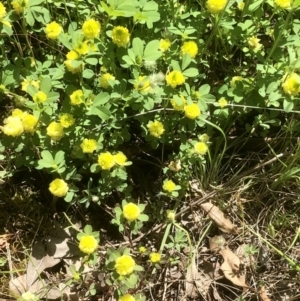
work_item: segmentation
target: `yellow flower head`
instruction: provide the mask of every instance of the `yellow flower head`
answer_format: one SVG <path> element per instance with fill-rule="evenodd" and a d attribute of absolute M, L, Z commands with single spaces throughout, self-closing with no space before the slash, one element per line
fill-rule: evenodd
<path fill-rule="evenodd" d="M 125 294 L 127 295 L 122 295 L 124 296 L 120 297 L 118 301 L 135 301 L 135 298 L 130 294 Z"/>
<path fill-rule="evenodd" d="M 199 142 L 198 142 L 194 145 L 194 149 L 197 154 L 202 155 L 202 156 L 206 154 L 208 150 L 208 147 L 206 143 L 201 141 Z"/>
<path fill-rule="evenodd" d="M 74 117 L 73 116 L 73 115 L 67 113 L 60 115 L 60 121 L 61 125 L 65 128 L 67 128 L 73 125 L 75 121 Z"/>
<path fill-rule="evenodd" d="M 205 142 L 207 142 L 211 139 L 210 138 L 207 134 L 203 134 L 199 137 L 200 141 L 207 143 Z"/>
<path fill-rule="evenodd" d="M 260 42 L 260 38 L 259 40 L 256 36 L 251 36 L 253 37 L 248 38 L 248 41 L 247 39 L 249 47 L 255 51 L 258 51 L 262 46 L 262 44 L 258 42 Z"/>
<path fill-rule="evenodd" d="M 38 122 L 38 119 L 33 115 L 29 114 L 25 114 L 22 119 L 22 122 L 24 130 L 29 133 L 34 133 L 36 129 L 36 126 Z"/>
<path fill-rule="evenodd" d="M 59 123 L 55 122 L 52 122 L 48 125 L 47 130 L 47 135 L 51 137 L 51 139 L 55 141 L 59 141 L 64 135 L 63 126 Z"/>
<path fill-rule="evenodd" d="M 274 0 L 275 4 L 279 7 L 283 9 L 287 9 L 291 8 L 292 0 Z"/>
<path fill-rule="evenodd" d="M 186 98 L 185 100 L 184 96 L 180 95 L 181 100 L 182 100 L 181 104 L 177 104 L 176 100 L 174 99 L 171 100 L 171 103 L 174 109 L 174 110 L 179 111 L 183 111 L 186 104 Z"/>
<path fill-rule="evenodd" d="M 74 49 L 78 54 L 83 55 L 87 54 L 89 51 L 90 50 L 89 45 L 87 41 L 85 41 L 83 42 L 77 43 L 74 47 Z"/>
<path fill-rule="evenodd" d="M 29 292 L 22 293 L 20 300 L 21 301 L 38 301 L 39 299 L 40 298 L 36 295 L 28 291 Z"/>
<path fill-rule="evenodd" d="M 147 248 L 143 246 L 139 247 L 139 252 L 142 253 L 142 254 L 147 252 Z"/>
<path fill-rule="evenodd" d="M 0 85 L 0 93 L 4 93 L 6 90 L 6 89 L 5 85 L 1 84 Z"/>
<path fill-rule="evenodd" d="M 109 73 L 105 73 L 100 76 L 100 86 L 105 89 L 109 89 L 107 88 L 111 87 L 108 80 L 115 80 L 115 77 Z"/>
<path fill-rule="evenodd" d="M 173 88 L 175 88 L 180 85 L 182 85 L 185 81 L 185 79 L 181 71 L 173 70 L 175 71 L 172 71 L 166 75 L 166 80 L 167 84 Z"/>
<path fill-rule="evenodd" d="M 21 84 L 22 87 L 21 88 L 22 91 L 27 92 L 27 89 L 29 85 L 36 87 L 38 90 L 40 86 L 39 83 L 39 81 L 24 79 L 22 83 Z"/>
<path fill-rule="evenodd" d="M 147 123 L 147 128 L 149 129 L 150 135 L 156 137 L 156 138 L 160 138 L 162 134 L 163 134 L 165 130 L 163 125 L 160 121 L 154 120 L 156 121 L 149 121 L 148 125 Z"/>
<path fill-rule="evenodd" d="M 98 157 L 98 163 L 103 170 L 110 170 L 115 164 L 115 159 L 113 155 L 109 152 L 103 152 L 105 153 L 101 153 Z"/>
<path fill-rule="evenodd" d="M 23 132 L 24 130 L 22 122 L 20 118 L 18 117 L 9 116 L 9 117 L 4 120 L 4 124 L 5 124 L 1 129 L 5 135 L 11 136 L 14 137 L 20 136 Z"/>
<path fill-rule="evenodd" d="M 235 83 L 238 81 L 243 81 L 243 77 L 241 76 L 236 76 L 232 77 L 232 78 L 230 82 L 231 89 L 232 88 L 236 88 L 237 84 Z"/>
<path fill-rule="evenodd" d="M 182 56 L 187 53 L 192 57 L 190 58 L 195 58 L 198 53 L 198 48 L 197 44 L 193 41 L 187 41 L 186 43 L 185 41 L 181 47 L 181 54 Z"/>
<path fill-rule="evenodd" d="M 288 75 L 287 75 L 283 84 L 282 83 L 282 87 L 285 93 L 289 95 L 296 96 L 300 91 L 300 77 L 297 73 L 293 73 Z"/>
<path fill-rule="evenodd" d="M 176 187 L 176 185 L 172 180 L 168 180 L 164 182 L 163 186 L 163 190 L 164 190 L 170 193 L 174 191 Z"/>
<path fill-rule="evenodd" d="M 98 38 L 100 34 L 101 26 L 99 22 L 93 19 L 90 19 L 85 21 L 82 27 L 82 31 L 84 35 L 87 39 L 91 39 Z"/>
<path fill-rule="evenodd" d="M 113 43 L 117 45 L 119 47 L 126 47 L 130 40 L 130 35 L 128 29 L 122 26 L 116 26 L 118 27 L 114 27 L 112 31 L 112 39 Z"/>
<path fill-rule="evenodd" d="M 13 7 L 13 8 L 17 14 L 19 14 L 23 13 L 24 9 L 28 7 L 28 0 L 15 0 L 11 2 L 11 3 Z"/>
<path fill-rule="evenodd" d="M 238 3 L 237 6 L 240 11 L 244 11 L 243 10 L 245 6 L 245 2 L 242 1 Z"/>
<path fill-rule="evenodd" d="M 82 64 L 77 67 L 73 67 L 72 65 L 72 61 L 73 62 L 79 58 L 79 56 L 77 52 L 73 50 L 70 51 L 66 54 L 67 59 L 64 63 L 68 71 L 72 72 L 74 74 L 82 71 L 83 64 L 82 66 Z"/>
<path fill-rule="evenodd" d="M 0 20 L 2 20 L 6 15 L 6 9 L 2 2 L 0 2 Z"/>
<path fill-rule="evenodd" d="M 198 104 L 194 103 L 187 105 L 184 107 L 185 116 L 190 119 L 195 119 L 201 115 L 201 112 L 199 107 Z"/>
<path fill-rule="evenodd" d="M 64 180 L 60 179 L 56 179 L 52 181 L 49 186 L 49 190 L 53 195 L 58 197 L 62 197 L 66 195 L 69 189 L 68 185 L 67 184 Z"/>
<path fill-rule="evenodd" d="M 124 276 L 131 274 L 133 271 L 135 266 L 135 262 L 133 258 L 129 255 L 123 255 L 116 259 L 115 267 L 116 270 L 119 275 Z"/>
<path fill-rule="evenodd" d="M 151 87 L 149 79 L 146 79 L 146 76 L 139 76 L 134 85 L 135 90 L 136 90 L 143 93 L 149 93 L 147 92 L 151 91 Z"/>
<path fill-rule="evenodd" d="M 15 117 L 19 117 L 22 121 L 23 117 L 28 113 L 21 111 L 23 110 L 18 109 L 14 109 L 11 114 L 11 116 Z"/>
<path fill-rule="evenodd" d="M 156 263 L 160 261 L 161 260 L 161 256 L 160 253 L 158 253 L 154 252 L 149 255 L 150 260 L 152 263 Z"/>
<path fill-rule="evenodd" d="M 226 7 L 228 0 L 207 0 L 206 5 L 208 11 L 213 14 L 217 14 L 221 12 Z"/>
<path fill-rule="evenodd" d="M 131 203 L 126 204 L 123 208 L 123 215 L 125 219 L 131 222 L 135 220 L 139 217 L 140 213 L 140 210 L 138 206 L 133 203 L 129 202 Z"/>
<path fill-rule="evenodd" d="M 226 107 L 228 104 L 227 100 L 223 97 L 219 99 L 218 102 L 219 106 L 222 108 Z"/>
<path fill-rule="evenodd" d="M 169 49 L 171 45 L 171 43 L 169 39 L 161 39 L 160 42 L 159 47 L 162 52 L 166 52 L 168 49 L 169 51 Z"/>
<path fill-rule="evenodd" d="M 176 215 L 174 211 L 172 210 L 167 210 L 167 218 L 170 222 L 174 222 L 176 217 Z"/>
<path fill-rule="evenodd" d="M 56 22 L 54 21 L 48 24 L 47 23 L 45 30 L 47 38 L 50 39 L 54 40 L 58 38 L 59 35 L 63 32 L 63 28 Z"/>
<path fill-rule="evenodd" d="M 46 101 L 47 100 L 47 96 L 44 92 L 40 91 L 38 92 L 33 96 L 33 100 L 34 102 L 40 104 L 38 103 L 42 103 Z"/>
<path fill-rule="evenodd" d="M 124 153 L 120 151 L 121 152 L 119 152 L 116 154 L 114 156 L 115 163 L 119 165 L 120 166 L 124 166 L 126 164 L 127 158 L 124 154 Z"/>
<path fill-rule="evenodd" d="M 83 253 L 90 254 L 94 253 L 98 246 L 98 243 L 95 237 L 91 235 L 85 235 L 80 238 L 79 247 L 79 248 Z"/>
<path fill-rule="evenodd" d="M 93 139 L 84 139 L 82 143 L 80 144 L 81 150 L 82 148 L 83 153 L 93 153 L 93 151 L 95 151 L 97 147 L 97 141 Z"/>
<path fill-rule="evenodd" d="M 70 96 L 71 104 L 74 105 L 79 105 L 84 102 L 84 95 L 82 90 L 77 90 L 73 92 Z"/>

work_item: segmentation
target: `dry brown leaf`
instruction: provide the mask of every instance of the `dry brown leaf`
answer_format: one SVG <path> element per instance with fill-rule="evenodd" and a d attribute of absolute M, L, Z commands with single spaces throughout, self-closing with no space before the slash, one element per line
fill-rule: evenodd
<path fill-rule="evenodd" d="M 265 286 L 262 286 L 260 289 L 259 295 L 260 293 L 260 299 L 261 297 L 262 301 L 271 301 L 271 299 L 267 296 Z"/>
<path fill-rule="evenodd" d="M 207 202 L 200 205 L 202 209 L 204 209 L 208 214 L 211 219 L 217 224 L 219 229 L 224 232 L 227 233 L 231 233 L 235 231 L 237 229 L 236 228 L 232 222 L 227 218 L 225 216 L 223 212 L 216 206 L 209 202 Z"/>
<path fill-rule="evenodd" d="M 223 272 L 225 277 L 229 280 L 235 285 L 247 288 L 248 287 L 246 283 L 245 282 L 246 276 L 246 272 L 242 273 L 240 273 L 239 268 L 241 262 L 237 255 L 235 255 L 228 247 L 219 251 L 219 252 L 222 256 L 224 260 L 224 261 L 220 268 Z"/>
<path fill-rule="evenodd" d="M 199 292 L 202 296 L 206 296 L 210 286 L 213 281 L 211 277 L 203 272 L 201 273 L 199 272 L 195 262 L 195 257 L 193 257 L 191 264 L 188 266 L 186 276 L 186 293 L 189 297 L 193 298 L 197 297 L 199 294 Z"/>

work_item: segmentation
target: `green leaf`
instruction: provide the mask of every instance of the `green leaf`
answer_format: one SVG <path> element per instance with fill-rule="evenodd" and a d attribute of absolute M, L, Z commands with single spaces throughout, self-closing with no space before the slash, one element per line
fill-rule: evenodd
<path fill-rule="evenodd" d="M 59 97 L 59 93 L 55 92 L 49 92 L 47 96 L 47 102 L 55 102 Z"/>
<path fill-rule="evenodd" d="M 182 72 L 184 76 L 189 77 L 195 77 L 199 74 L 198 69 L 194 68 L 189 68 Z"/>
<path fill-rule="evenodd" d="M 53 163 L 54 161 L 54 159 L 51 153 L 49 152 L 51 151 L 45 150 L 41 152 L 41 155 L 44 161 L 46 161 L 50 163 L 50 162 Z"/>
<path fill-rule="evenodd" d="M 93 230 L 91 226 L 92 225 L 86 225 L 84 228 L 84 233 L 88 234 L 89 236 L 93 231 Z"/>
<path fill-rule="evenodd" d="M 83 74 L 82 73 L 83 78 L 89 79 L 95 76 L 95 73 L 90 69 L 84 69 Z"/>
<path fill-rule="evenodd" d="M 46 94 L 48 94 L 48 93 L 51 89 L 52 83 L 50 78 L 46 77 L 41 81 L 40 88 L 40 90 Z"/>
<path fill-rule="evenodd" d="M 145 214 L 140 214 L 138 218 L 138 220 L 143 221 L 141 222 L 145 222 L 149 220 L 149 216 Z"/>
<path fill-rule="evenodd" d="M 290 112 L 292 111 L 294 107 L 294 103 L 291 101 L 286 100 L 288 99 L 284 99 L 283 104 L 283 108 L 286 113 Z"/>
<path fill-rule="evenodd" d="M 139 38 L 134 38 L 132 42 L 133 52 L 134 50 L 135 55 L 142 57 L 143 57 L 143 53 L 144 45 L 143 47 L 144 42 Z"/>
<path fill-rule="evenodd" d="M 35 20 L 32 13 L 30 9 L 28 9 L 30 8 L 26 9 L 25 19 L 28 25 L 33 26 L 35 22 Z"/>
<path fill-rule="evenodd" d="M 44 2 L 46 1 L 44 0 L 30 0 L 28 4 L 29 4 L 30 7 L 39 5 Z"/>
<path fill-rule="evenodd" d="M 94 107 L 99 106 L 106 104 L 109 100 L 110 98 L 109 94 L 105 92 L 102 92 L 95 96 L 95 97 L 93 101 L 93 105 Z"/>
<path fill-rule="evenodd" d="M 158 50 L 159 48 L 159 40 L 153 40 L 147 44 L 145 48 L 144 53 L 143 59 L 145 60 L 154 61 L 161 57 L 162 56 L 162 52 Z"/>
<path fill-rule="evenodd" d="M 182 70 L 184 70 L 188 67 L 191 62 L 191 60 L 192 60 L 190 55 L 186 53 L 186 55 L 185 53 L 182 59 Z"/>
<path fill-rule="evenodd" d="M 93 65 L 97 65 L 98 64 L 98 60 L 99 59 L 95 58 L 91 57 L 93 58 L 86 58 L 85 61 L 87 64 Z"/>
<path fill-rule="evenodd" d="M 64 163 L 65 160 L 64 159 L 65 154 L 64 151 L 58 151 L 55 156 L 55 159 L 54 160 L 56 164 Z"/>

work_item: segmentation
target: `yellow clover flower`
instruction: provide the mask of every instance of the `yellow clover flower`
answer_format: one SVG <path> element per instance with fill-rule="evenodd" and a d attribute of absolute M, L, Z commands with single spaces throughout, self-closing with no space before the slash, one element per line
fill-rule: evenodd
<path fill-rule="evenodd" d="M 156 263 L 160 261 L 161 260 L 161 256 L 160 253 L 154 252 L 149 255 L 150 260 L 152 263 Z"/>
<path fill-rule="evenodd" d="M 126 47 L 130 40 L 130 35 L 128 29 L 122 26 L 116 26 L 118 27 L 114 27 L 112 31 L 112 35 L 111 35 L 113 43 L 117 45 L 119 47 Z"/>
<path fill-rule="evenodd" d="M 46 130 L 47 130 L 47 135 L 51 137 L 51 139 L 55 141 L 59 141 L 64 135 L 63 126 L 59 123 L 55 122 L 51 122 L 48 126 Z"/>
<path fill-rule="evenodd" d="M 199 107 L 198 104 L 194 103 L 187 105 L 184 107 L 185 116 L 190 119 L 195 119 L 201 115 L 201 112 Z"/>
<path fill-rule="evenodd" d="M 291 8 L 292 1 L 290 0 L 274 0 L 275 4 L 279 7 L 283 9 L 287 9 Z"/>
<path fill-rule="evenodd" d="M 120 297 L 118 301 L 135 301 L 135 298 L 130 294 L 125 294 L 127 295 L 122 295 L 124 296 Z"/>
<path fill-rule="evenodd" d="M 149 129 L 150 135 L 156 137 L 156 138 L 160 138 L 162 134 L 163 134 L 165 130 L 163 125 L 160 121 L 154 120 L 156 121 L 149 121 L 148 125 L 147 123 L 147 128 Z"/>
<path fill-rule="evenodd" d="M 38 301 L 39 299 L 40 298 L 36 295 L 28 291 L 29 292 L 22 293 L 20 300 L 19 298 L 18 301 Z"/>
<path fill-rule="evenodd" d="M 63 32 L 63 28 L 56 22 L 54 21 L 48 24 L 47 23 L 45 30 L 47 38 L 50 39 L 54 40 L 58 38 L 59 35 Z"/>
<path fill-rule="evenodd" d="M 126 204 L 123 208 L 123 215 L 125 219 L 131 222 L 135 220 L 139 217 L 140 213 L 140 210 L 138 206 L 133 203 L 129 202 L 131 203 Z"/>
<path fill-rule="evenodd" d="M 231 89 L 232 88 L 236 88 L 237 84 L 235 83 L 238 81 L 243 81 L 243 77 L 241 76 L 236 76 L 232 77 L 232 78 L 230 82 Z"/>
<path fill-rule="evenodd" d="M 66 195 L 69 189 L 68 185 L 67 184 L 64 180 L 60 179 L 57 178 L 51 182 L 49 186 L 49 190 L 53 195 L 58 197 L 62 197 Z"/>
<path fill-rule="evenodd" d="M 131 274 L 133 271 L 135 266 L 135 262 L 133 258 L 129 255 L 123 255 L 116 259 L 115 267 L 116 270 L 119 275 L 124 276 Z"/>
<path fill-rule="evenodd" d="M 11 4 L 13 7 L 13 8 L 17 14 L 19 14 L 23 13 L 24 9 L 28 7 L 28 0 L 15 0 L 11 2 Z"/>
<path fill-rule="evenodd" d="M 240 11 L 244 11 L 243 10 L 245 6 L 245 2 L 242 1 L 238 3 L 237 6 Z"/>
<path fill-rule="evenodd" d="M 260 38 L 259 40 L 256 36 L 253 36 L 247 39 L 249 47 L 255 51 L 258 51 L 262 46 L 262 44 L 258 42 L 260 42 Z"/>
<path fill-rule="evenodd" d="M 300 77 L 297 73 L 293 73 L 288 75 L 287 75 L 283 84 L 282 83 L 282 87 L 285 93 L 289 95 L 296 96 L 300 91 Z"/>
<path fill-rule="evenodd" d="M 170 193 L 174 191 L 176 187 L 176 185 L 172 180 L 168 180 L 164 182 L 163 186 L 163 190 L 164 190 Z"/>
<path fill-rule="evenodd" d="M 151 87 L 149 79 L 146 79 L 146 76 L 139 76 L 134 85 L 135 90 L 136 90 L 143 93 L 147 93 L 151 91 Z"/>
<path fill-rule="evenodd" d="M 20 118 L 18 117 L 9 116 L 9 117 L 4 120 L 4 125 L 1 129 L 5 135 L 16 137 L 22 135 L 22 134 L 24 130 L 22 122 Z"/>
<path fill-rule="evenodd" d="M 90 254 L 94 253 L 98 246 L 98 243 L 95 237 L 91 235 L 85 235 L 80 238 L 79 247 L 79 248 L 83 253 Z"/>
<path fill-rule="evenodd" d="M 167 216 L 167 218 L 170 222 L 174 222 L 175 221 L 176 215 L 174 211 L 172 210 L 167 210 L 167 214 L 166 212 Z"/>
<path fill-rule="evenodd" d="M 73 116 L 73 115 L 67 113 L 60 115 L 60 121 L 61 125 L 65 128 L 67 128 L 73 125 L 75 121 L 74 117 Z"/>
<path fill-rule="evenodd" d="M 116 154 L 114 156 L 115 163 L 119 165 L 120 166 L 124 166 L 126 164 L 127 158 L 124 154 L 124 153 L 120 151 L 121 152 L 119 152 Z"/>
<path fill-rule="evenodd" d="M 22 91 L 27 92 L 27 89 L 29 85 L 36 87 L 38 90 L 40 86 L 39 83 L 39 81 L 24 79 L 21 83 L 21 87 L 22 85 L 21 89 Z"/>
<path fill-rule="evenodd" d="M 35 132 L 37 123 L 38 123 L 38 119 L 33 115 L 29 114 L 26 113 L 21 120 L 23 125 L 24 130 L 29 133 L 31 133 L 31 134 Z"/>
<path fill-rule="evenodd" d="M 85 21 L 82 27 L 82 31 L 84 35 L 87 39 L 91 39 L 98 38 L 100 34 L 101 26 L 99 22 L 93 19 L 90 19 Z"/>
<path fill-rule="evenodd" d="M 143 246 L 142 246 L 140 247 L 139 248 L 139 252 L 143 254 L 147 252 L 147 248 Z"/>
<path fill-rule="evenodd" d="M 95 151 L 97 147 L 97 141 L 93 139 L 84 139 L 82 143 L 80 144 L 81 150 L 82 148 L 83 153 L 93 153 L 93 151 Z"/>
<path fill-rule="evenodd" d="M 0 2 L 0 20 L 2 20 L 6 15 L 6 9 L 2 2 Z"/>
<path fill-rule="evenodd" d="M 81 65 L 77 67 L 73 67 L 72 65 L 72 61 L 73 62 L 79 58 L 79 56 L 77 52 L 73 50 L 72 50 L 68 52 L 66 56 L 68 60 L 64 61 L 64 65 L 66 66 L 67 70 L 73 73 L 74 74 L 80 72 L 81 72 L 82 68 L 83 65 L 81 63 Z"/>
<path fill-rule="evenodd" d="M 218 102 L 219 106 L 222 108 L 226 107 L 228 104 L 227 100 L 223 97 L 219 99 Z"/>
<path fill-rule="evenodd" d="M 171 101 L 172 107 L 173 105 L 174 110 L 179 111 L 183 111 L 186 104 L 186 98 L 185 100 L 184 96 L 180 95 L 180 97 L 182 101 L 180 105 L 178 105 L 176 101 L 174 100 L 176 99 L 172 99 Z"/>
<path fill-rule="evenodd" d="M 221 12 L 226 7 L 228 0 L 207 0 L 206 5 L 208 11 L 213 14 L 217 14 Z"/>
<path fill-rule="evenodd" d="M 100 77 L 100 86 L 105 89 L 107 89 L 111 86 L 110 85 L 108 80 L 115 80 L 115 77 L 109 73 L 104 73 L 106 74 L 102 74 Z"/>
<path fill-rule="evenodd" d="M 38 92 L 33 96 L 33 100 L 34 102 L 39 104 L 45 102 L 47 100 L 47 96 L 44 92 L 40 91 Z"/>
<path fill-rule="evenodd" d="M 194 149 L 197 154 L 202 155 L 202 156 L 206 154 L 208 150 L 208 147 L 206 143 L 202 141 L 199 142 L 198 142 L 194 145 Z"/>
<path fill-rule="evenodd" d="M 79 43 L 74 46 L 74 49 L 78 54 L 83 55 L 84 55 L 88 53 L 90 49 L 88 42 L 89 41 L 84 41 Z"/>
<path fill-rule="evenodd" d="M 192 57 L 190 58 L 195 58 L 198 53 L 198 48 L 197 44 L 193 41 L 185 41 L 181 47 L 181 54 L 182 56 L 187 53 Z"/>
<path fill-rule="evenodd" d="M 171 43 L 169 39 L 161 39 L 159 45 L 159 47 L 162 52 L 166 52 L 168 49 L 169 51 L 169 49 L 171 45 Z"/>
<path fill-rule="evenodd" d="M 185 81 L 185 79 L 181 71 L 173 70 L 175 71 L 172 71 L 166 75 L 166 80 L 167 84 L 173 88 L 175 88 L 180 85 L 182 85 Z"/>
<path fill-rule="evenodd" d="M 84 102 L 84 95 L 82 90 L 77 90 L 73 92 L 70 96 L 71 104 L 74 105 L 79 105 Z"/>
<path fill-rule="evenodd" d="M 98 163 L 103 170 L 110 170 L 115 164 L 115 159 L 113 155 L 109 152 L 103 152 L 105 153 L 101 153 L 98 157 Z"/>

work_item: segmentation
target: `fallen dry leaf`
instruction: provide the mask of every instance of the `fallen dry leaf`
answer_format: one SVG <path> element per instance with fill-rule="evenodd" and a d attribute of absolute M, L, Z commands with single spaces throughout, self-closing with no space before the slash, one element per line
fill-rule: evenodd
<path fill-rule="evenodd" d="M 206 296 L 210 286 L 213 281 L 213 279 L 207 274 L 199 272 L 197 266 L 196 267 L 195 257 L 193 257 L 191 264 L 188 266 L 186 276 L 186 295 L 192 298 L 198 297 L 199 293 L 203 296 Z"/>
<path fill-rule="evenodd" d="M 260 289 L 259 295 L 260 293 L 260 299 L 261 297 L 262 301 L 271 301 L 271 299 L 267 296 L 265 286 L 262 286 Z"/>
<path fill-rule="evenodd" d="M 219 229 L 224 232 L 227 233 L 231 233 L 236 231 L 236 227 L 235 226 L 229 219 L 225 217 L 224 213 L 216 206 L 209 202 L 207 202 L 200 205 L 202 209 L 204 209 L 208 214 L 211 219 L 217 224 Z"/>
<path fill-rule="evenodd" d="M 246 283 L 245 282 L 246 276 L 246 272 L 240 273 L 239 268 L 241 262 L 237 255 L 236 255 L 227 247 L 219 251 L 219 252 L 222 256 L 224 260 L 220 268 L 223 272 L 225 277 L 233 283 L 233 284 L 246 288 L 248 287 Z"/>

